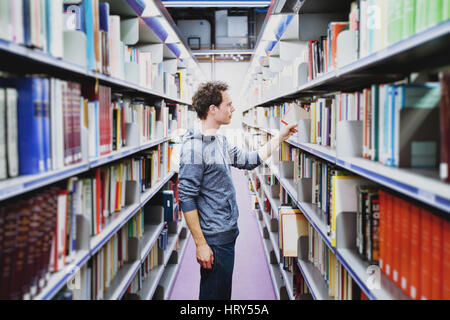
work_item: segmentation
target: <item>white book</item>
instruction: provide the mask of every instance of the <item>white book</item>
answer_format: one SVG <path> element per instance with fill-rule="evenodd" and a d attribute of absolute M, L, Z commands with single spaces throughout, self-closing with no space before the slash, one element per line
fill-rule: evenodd
<path fill-rule="evenodd" d="M 64 25 L 63 0 L 47 0 L 47 15 L 51 18 L 47 19 L 48 25 L 47 27 L 48 31 L 48 50 L 51 55 L 57 58 L 63 58 L 63 33 Z"/>
<path fill-rule="evenodd" d="M 8 170 L 8 174 L 10 178 L 18 176 L 19 172 L 18 144 L 18 138 L 17 115 L 17 105 L 18 97 L 17 90 L 13 88 L 6 88 L 6 110 L 7 132 L 6 130 L 7 138 L 7 154 Z"/>
<path fill-rule="evenodd" d="M 23 44 L 24 42 L 24 29 L 23 4 L 23 0 L 16 0 L 10 1 L 12 32 L 12 41 L 19 44 Z"/>
<path fill-rule="evenodd" d="M 10 1 L 8 0 L 0 0 L 0 39 L 2 39 L 8 41 L 12 41 L 13 37 L 12 36 L 12 31 L 11 18 Z"/>
<path fill-rule="evenodd" d="M 61 81 L 58 79 L 51 79 L 51 87 L 50 108 L 51 130 L 51 141 L 52 163 L 54 169 L 56 170 L 60 169 L 64 167 L 64 128 L 62 97 L 62 90 Z"/>
<path fill-rule="evenodd" d="M 113 77 L 120 78 L 120 63 L 124 63 L 119 59 L 121 58 L 120 37 L 120 17 L 112 14 L 109 18 L 109 37 L 110 53 L 111 75 Z"/>
<path fill-rule="evenodd" d="M 7 172 L 7 166 L 6 143 L 7 145 L 6 138 L 6 92 L 4 88 L 0 88 L 0 180 L 6 179 L 8 177 Z"/>
<path fill-rule="evenodd" d="M 111 172 L 110 168 L 108 168 L 106 169 L 105 180 L 105 184 L 106 188 L 105 193 L 105 203 L 104 214 L 105 218 L 108 218 L 111 211 L 109 199 L 110 195 L 110 190 L 108 186 L 110 185 Z"/>

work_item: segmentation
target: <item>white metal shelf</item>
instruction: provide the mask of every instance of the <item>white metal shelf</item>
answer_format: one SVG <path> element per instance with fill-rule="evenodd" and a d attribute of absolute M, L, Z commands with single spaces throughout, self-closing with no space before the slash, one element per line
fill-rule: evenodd
<path fill-rule="evenodd" d="M 270 252 L 271 252 L 270 248 L 273 248 L 270 240 L 264 238 L 263 233 L 263 229 L 262 222 L 256 217 L 259 232 L 260 232 L 262 242 L 267 262 L 268 267 L 272 282 L 274 291 L 278 301 L 280 298 L 280 289 L 282 286 L 282 278 L 278 263 L 276 264 L 271 264 L 270 257 Z"/>
<path fill-rule="evenodd" d="M 298 259 L 296 259 L 299 268 L 303 276 L 303 278 L 307 284 L 310 290 L 311 294 L 315 300 L 332 300 L 328 294 L 328 287 L 326 284 L 324 279 L 320 273 L 313 265 L 311 262 Z"/>
<path fill-rule="evenodd" d="M 61 169 L 47 172 L 35 175 L 26 175 L 6 180 L 0 181 L 0 201 L 3 201 L 21 194 L 29 192 L 80 174 L 87 172 L 92 169 L 105 164 L 124 158 L 133 154 L 150 148 L 175 138 L 178 135 L 172 135 L 174 136 L 155 140 L 138 147 L 125 148 L 121 150 L 108 155 L 89 160 L 88 163 L 81 163 L 65 167 Z"/>
<path fill-rule="evenodd" d="M 313 96 L 322 91 L 330 91 L 330 86 L 335 91 L 347 90 L 359 86 L 364 83 L 368 82 L 376 76 L 379 76 L 386 72 L 387 65 L 392 65 L 391 69 L 397 72 L 406 73 L 406 70 L 415 71 L 418 66 L 417 61 L 426 61 L 433 64 L 441 62 L 436 59 L 428 59 L 437 55 L 443 55 L 443 65 L 449 62 L 447 43 L 450 37 L 450 20 L 427 29 L 378 51 L 345 66 L 336 69 L 321 75 L 315 79 L 288 92 L 263 99 L 256 103 L 245 108 L 243 113 L 255 107 L 277 102 L 281 100 L 288 100 L 301 95 L 306 95 Z"/>
<path fill-rule="evenodd" d="M 97 72 L 92 71 L 65 60 L 59 59 L 41 51 L 3 40 L 0 40 L 0 54 L 7 54 L 16 58 L 20 58 L 27 61 L 28 63 L 41 64 L 43 67 L 52 68 L 59 72 L 65 72 L 83 78 L 93 80 L 99 80 L 106 85 L 119 87 L 127 90 L 131 90 L 141 94 L 149 95 L 153 97 L 167 100 L 171 102 L 187 105 L 191 105 L 191 103 L 174 97 L 171 97 L 157 91 L 145 88 L 133 83 Z M 49 69 L 48 71 L 50 75 L 54 73 Z"/>

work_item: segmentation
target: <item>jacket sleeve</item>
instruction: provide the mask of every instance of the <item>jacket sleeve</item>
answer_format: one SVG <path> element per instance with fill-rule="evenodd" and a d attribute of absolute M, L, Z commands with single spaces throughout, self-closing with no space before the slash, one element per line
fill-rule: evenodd
<path fill-rule="evenodd" d="M 248 170 L 252 170 L 259 166 L 262 162 L 257 151 L 252 152 L 248 152 L 239 148 L 228 143 L 227 139 L 225 137 L 224 141 L 225 141 L 226 148 L 229 154 L 232 166 L 239 169 Z"/>
<path fill-rule="evenodd" d="M 203 178 L 203 174 L 204 168 L 202 158 L 202 150 L 196 150 L 193 146 L 193 141 L 189 141 L 184 143 L 181 149 L 180 158 L 179 181 L 178 187 L 180 207 L 183 212 L 188 212 L 197 209 L 197 204 L 196 200 L 199 194 Z"/>

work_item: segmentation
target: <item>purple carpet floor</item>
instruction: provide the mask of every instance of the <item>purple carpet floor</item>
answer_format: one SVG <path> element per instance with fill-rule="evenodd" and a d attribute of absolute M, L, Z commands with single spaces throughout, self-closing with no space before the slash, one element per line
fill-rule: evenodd
<path fill-rule="evenodd" d="M 248 180 L 243 171 L 238 170 L 233 168 L 232 173 L 236 191 L 237 202 L 239 207 L 240 216 L 238 221 L 240 233 L 236 243 L 236 249 L 235 264 L 233 276 L 233 283 L 232 300 L 275 300 L 276 298 L 269 271 L 255 214 L 251 209 L 251 199 L 248 187 Z M 169 300 L 198 300 L 200 277 L 200 267 L 196 260 L 195 244 L 191 236 L 189 238 L 185 253 L 180 265 L 179 269 Z"/>

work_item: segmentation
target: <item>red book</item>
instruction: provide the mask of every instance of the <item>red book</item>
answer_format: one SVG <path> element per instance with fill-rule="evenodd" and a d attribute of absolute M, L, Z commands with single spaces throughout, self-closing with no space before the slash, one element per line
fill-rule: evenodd
<path fill-rule="evenodd" d="M 28 291 L 26 284 L 31 278 L 31 274 L 28 273 L 26 261 L 29 253 L 34 258 L 35 240 L 35 234 L 32 229 L 32 222 L 30 221 L 32 217 L 33 203 L 32 199 L 28 198 L 20 202 L 20 207 L 15 213 L 18 217 L 17 224 L 18 222 L 17 232 L 14 245 L 13 260 L 13 271 L 9 279 L 10 285 L 9 299 L 14 300 L 22 299 L 22 296 Z"/>
<path fill-rule="evenodd" d="M 443 263 L 442 259 L 443 253 L 443 219 L 433 213 L 432 218 L 432 245 L 431 249 L 432 253 L 432 283 L 431 300 L 440 300 L 442 297 L 442 275 Z"/>
<path fill-rule="evenodd" d="M 72 131 L 73 127 L 72 122 L 72 113 L 69 85 L 68 83 L 63 81 L 62 84 L 63 114 L 64 134 L 64 163 L 66 166 L 72 164 L 73 160 L 72 147 L 72 137 L 73 139 Z"/>
<path fill-rule="evenodd" d="M 422 209 L 421 214 L 421 279 L 421 299 L 431 299 L 432 283 L 432 274 L 431 276 L 432 268 L 432 215 L 426 210 Z"/>
<path fill-rule="evenodd" d="M 380 271 L 384 273 L 385 273 L 385 235 L 386 223 L 385 219 L 386 215 L 386 193 L 380 189 L 379 194 L 380 203 L 379 218 L 379 261 Z"/>
<path fill-rule="evenodd" d="M 393 219 L 393 229 L 392 250 L 393 248 L 392 255 L 392 259 L 393 281 L 400 287 L 400 278 L 401 244 L 401 213 L 402 199 L 395 197 L 393 197 L 394 204 Z"/>
<path fill-rule="evenodd" d="M 330 24 L 331 32 L 331 62 L 334 69 L 337 68 L 337 38 L 339 34 L 343 29 L 347 27 L 348 23 L 346 22 L 336 22 Z"/>
<path fill-rule="evenodd" d="M 400 262 L 400 280 L 401 288 L 405 294 L 409 294 L 409 285 L 408 285 L 410 277 L 410 264 L 411 254 L 410 249 L 411 227 L 411 209 L 412 205 L 406 201 L 401 200 L 401 206 L 400 210 L 401 216 L 401 240 L 400 253 L 401 257 Z"/>
<path fill-rule="evenodd" d="M 386 202 L 386 220 L 385 218 L 386 226 L 385 248 L 386 252 L 385 267 L 385 272 L 386 276 L 392 280 L 392 263 L 393 241 L 393 196 L 387 193 L 385 194 Z"/>
<path fill-rule="evenodd" d="M 81 102 L 81 85 L 78 83 L 70 82 L 69 85 L 72 108 L 72 120 L 73 128 L 72 132 L 73 138 L 72 137 L 73 147 L 73 163 L 77 163 L 81 162 L 82 157 L 81 144 Z"/>
<path fill-rule="evenodd" d="M 411 208 L 411 216 L 410 221 L 411 229 L 410 248 L 411 252 L 410 269 L 410 273 L 408 287 L 409 285 L 409 291 L 408 295 L 413 299 L 418 300 L 421 296 L 420 286 L 421 282 L 421 235 L 421 211 L 419 207 L 412 205 Z"/>
<path fill-rule="evenodd" d="M 443 229 L 443 271 L 442 269 L 443 276 L 442 287 L 443 285 L 442 296 L 442 300 L 450 300 L 450 221 L 446 220 L 442 223 L 444 224 Z"/>
<path fill-rule="evenodd" d="M 9 294 L 11 290 L 11 285 L 9 280 L 12 276 L 14 269 L 13 270 L 14 261 L 15 243 L 17 235 L 18 219 L 18 212 L 20 208 L 20 203 L 15 202 L 4 205 L 4 236 L 2 246 L 2 251 L 1 255 L 2 259 L 2 264 L 0 270 L 0 299 L 3 300 L 9 299 Z"/>

